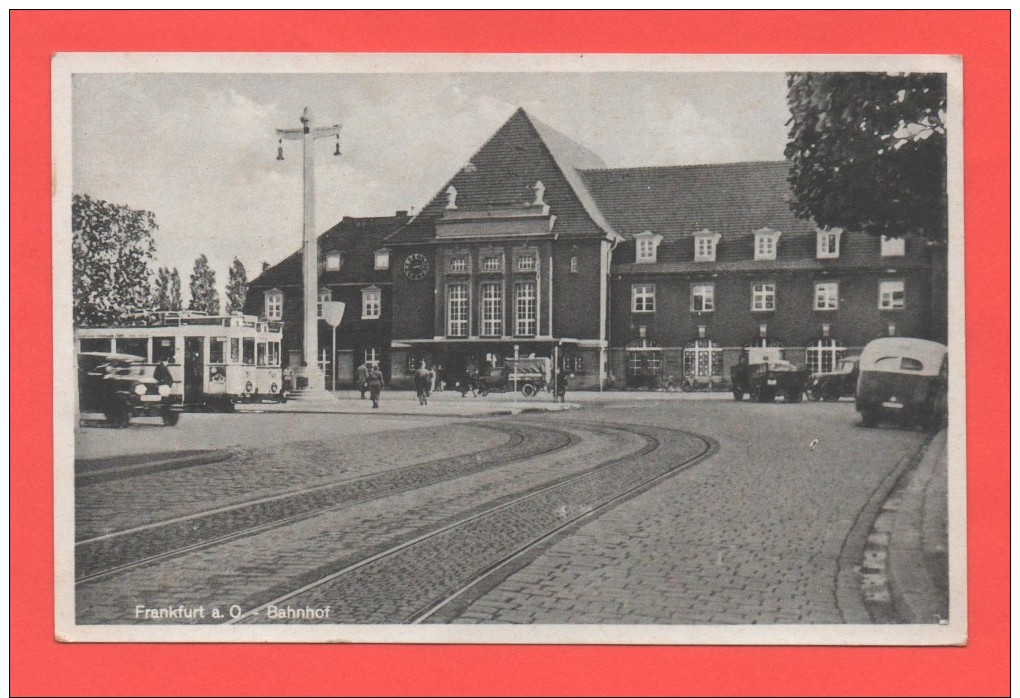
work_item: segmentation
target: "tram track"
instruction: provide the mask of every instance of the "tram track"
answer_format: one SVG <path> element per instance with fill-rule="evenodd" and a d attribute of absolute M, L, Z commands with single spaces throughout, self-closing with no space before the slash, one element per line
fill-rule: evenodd
<path fill-rule="evenodd" d="M 299 522 L 324 513 L 391 496 L 565 449 L 580 443 L 580 437 L 570 432 L 521 423 L 485 425 L 510 434 L 510 441 L 486 452 L 468 453 L 405 466 L 380 473 L 327 483 L 250 500 L 77 541 L 75 546 L 76 586 L 92 583 L 136 569 Z"/>
<path fill-rule="evenodd" d="M 247 610 L 228 624 L 260 622 L 271 607 L 332 607 L 331 623 L 404 623 L 441 622 L 444 614 L 498 583 L 554 539 L 663 480 L 704 460 L 718 450 L 718 444 L 708 437 L 676 429 L 629 425 L 607 428 L 641 436 L 645 443 L 637 450 L 475 511 L 470 511 L 438 527 L 356 561 L 339 561 L 334 568 L 312 579 L 302 579 L 297 589 L 269 591 L 242 604 Z M 576 421 L 556 420 L 556 425 L 601 430 L 608 427 Z"/>

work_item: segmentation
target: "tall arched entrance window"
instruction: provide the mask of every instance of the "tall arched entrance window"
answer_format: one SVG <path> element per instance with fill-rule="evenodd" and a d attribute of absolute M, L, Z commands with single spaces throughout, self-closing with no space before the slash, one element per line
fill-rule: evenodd
<path fill-rule="evenodd" d="M 829 337 L 823 337 L 812 342 L 806 349 L 806 358 L 807 368 L 810 373 L 825 372 L 831 372 L 839 361 L 847 353 L 847 348 L 835 338 Z"/>
<path fill-rule="evenodd" d="M 653 386 L 657 383 L 662 372 L 662 348 L 654 342 L 645 338 L 631 341 L 626 347 L 627 365 L 627 383 L 634 387 Z"/>
<path fill-rule="evenodd" d="M 699 338 L 691 341 L 686 344 L 683 351 L 683 372 L 685 376 L 706 378 L 715 377 L 721 377 L 723 373 L 723 363 L 722 350 L 709 338 Z"/>

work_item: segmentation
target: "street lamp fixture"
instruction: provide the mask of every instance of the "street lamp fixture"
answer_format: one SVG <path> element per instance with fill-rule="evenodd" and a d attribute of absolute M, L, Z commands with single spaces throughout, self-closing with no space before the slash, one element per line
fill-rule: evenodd
<path fill-rule="evenodd" d="M 278 143 L 277 161 L 284 160 L 282 140 L 301 140 L 303 144 L 303 246 L 302 250 L 304 327 L 301 365 L 297 367 L 296 374 L 310 390 L 322 391 L 325 387 L 325 381 L 317 359 L 318 335 L 318 293 L 317 243 L 315 215 L 314 176 L 314 143 L 316 139 L 335 136 L 337 140 L 334 156 L 340 156 L 339 143 L 340 124 L 324 127 L 313 127 L 311 114 L 306 106 L 300 119 L 302 127 L 292 129 L 277 129 Z"/>

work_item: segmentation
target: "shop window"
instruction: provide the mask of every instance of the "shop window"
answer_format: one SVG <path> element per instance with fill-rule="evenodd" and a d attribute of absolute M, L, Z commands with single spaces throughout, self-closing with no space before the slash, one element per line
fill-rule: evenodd
<path fill-rule="evenodd" d="M 808 373 L 831 372 L 846 353 L 847 349 L 836 338 L 824 337 L 816 340 L 806 348 L 806 361 Z"/>
<path fill-rule="evenodd" d="M 688 343 L 683 349 L 683 369 L 684 375 L 692 377 L 722 377 L 723 373 L 722 358 L 722 350 L 709 338 L 699 338 Z"/>

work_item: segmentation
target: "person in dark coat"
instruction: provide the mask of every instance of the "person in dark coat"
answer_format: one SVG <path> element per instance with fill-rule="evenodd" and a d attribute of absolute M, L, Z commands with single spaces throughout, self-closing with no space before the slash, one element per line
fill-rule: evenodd
<path fill-rule="evenodd" d="M 356 370 L 356 376 L 357 384 L 361 394 L 361 399 L 365 399 L 366 392 L 368 388 L 369 369 L 366 363 L 362 363 Z"/>
<path fill-rule="evenodd" d="M 422 360 L 421 366 L 415 371 L 414 382 L 419 405 L 427 405 L 431 382 L 431 374 L 425 366 L 425 362 Z"/>
<path fill-rule="evenodd" d="M 379 401 L 384 379 L 382 374 L 377 364 L 373 364 L 368 373 L 367 380 L 367 385 L 373 404 L 373 409 L 379 408 Z"/>
<path fill-rule="evenodd" d="M 558 401 L 562 403 L 565 402 L 565 396 L 567 388 L 567 377 L 564 373 L 560 372 L 557 376 L 556 388 L 554 402 Z"/>
<path fill-rule="evenodd" d="M 154 372 L 153 376 L 157 383 L 173 387 L 174 382 L 173 378 L 167 366 L 166 359 L 161 359 L 156 366 Z"/>

